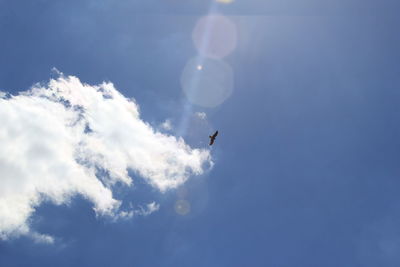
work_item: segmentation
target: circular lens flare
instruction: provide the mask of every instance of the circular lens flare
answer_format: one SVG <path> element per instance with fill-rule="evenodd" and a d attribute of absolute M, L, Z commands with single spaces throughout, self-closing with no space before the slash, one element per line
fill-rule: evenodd
<path fill-rule="evenodd" d="M 224 16 L 218 15 L 210 15 L 201 18 L 197 23 L 194 29 L 192 36 L 195 46 L 200 54 L 211 58 L 220 59 L 226 56 L 232 52 L 235 48 L 237 43 L 237 32 L 235 24 L 231 20 Z"/>
<path fill-rule="evenodd" d="M 176 213 L 180 215 L 185 215 L 189 213 L 191 209 L 190 203 L 187 200 L 181 199 L 177 201 L 176 202 L 174 208 Z"/>
<path fill-rule="evenodd" d="M 193 104 L 204 107 L 216 107 L 225 101 L 231 94 L 233 90 L 233 70 L 228 64 L 220 60 L 208 58 L 202 58 L 201 72 L 199 71 L 198 66 L 199 58 L 194 58 L 189 60 L 182 73 L 181 80 L 181 86 L 188 100 Z"/>

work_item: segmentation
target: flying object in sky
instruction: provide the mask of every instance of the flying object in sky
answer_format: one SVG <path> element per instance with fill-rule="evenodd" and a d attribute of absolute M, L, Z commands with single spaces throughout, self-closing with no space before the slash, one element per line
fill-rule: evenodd
<path fill-rule="evenodd" d="M 217 135 L 218 135 L 218 131 L 217 131 L 211 136 L 209 136 L 210 140 L 209 146 L 210 145 L 211 146 L 214 142 Z"/>

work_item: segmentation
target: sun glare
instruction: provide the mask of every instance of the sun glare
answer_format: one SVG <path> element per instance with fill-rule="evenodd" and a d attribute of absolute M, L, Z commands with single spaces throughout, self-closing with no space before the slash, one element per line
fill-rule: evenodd
<path fill-rule="evenodd" d="M 233 2 L 233 0 L 216 0 L 216 2 L 224 4 L 229 4 Z"/>
<path fill-rule="evenodd" d="M 182 71 L 181 78 L 181 87 L 185 95 L 188 102 L 184 104 L 182 115 L 178 128 L 178 135 L 185 136 L 188 132 L 190 117 L 193 111 L 193 105 L 205 108 L 213 108 L 223 103 L 232 93 L 233 89 L 234 73 L 232 68 L 229 64 L 225 62 L 224 58 L 231 54 L 235 49 L 237 44 L 238 34 L 235 23 L 229 18 L 217 12 L 219 4 L 230 4 L 234 0 L 216 0 L 212 2 L 209 13 L 201 18 L 195 23 L 192 33 L 192 40 L 198 54 L 189 60 Z"/>

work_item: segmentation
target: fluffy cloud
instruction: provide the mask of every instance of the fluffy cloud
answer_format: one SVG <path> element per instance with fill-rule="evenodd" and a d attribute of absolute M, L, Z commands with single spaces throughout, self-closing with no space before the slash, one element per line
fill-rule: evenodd
<path fill-rule="evenodd" d="M 199 118 L 203 120 L 206 120 L 207 118 L 206 113 L 202 112 L 196 112 L 195 115 Z"/>
<path fill-rule="evenodd" d="M 154 202 L 150 202 L 152 203 L 148 203 L 145 207 L 140 206 L 139 209 L 133 209 L 132 204 L 131 206 L 131 210 L 127 211 L 122 211 L 118 213 L 118 214 L 114 216 L 114 220 L 125 219 L 129 219 L 133 217 L 134 216 L 145 216 L 149 215 L 154 212 L 160 209 L 160 205 Z"/>
<path fill-rule="evenodd" d="M 171 120 L 168 119 L 164 121 L 160 126 L 161 128 L 167 131 L 171 131 L 173 129 L 172 125 Z"/>
<path fill-rule="evenodd" d="M 2 124 L 0 128 L 0 177 L 0 238 L 7 238 L 14 234 L 29 234 L 36 239 L 44 239 L 50 242 L 51 237 L 33 232 L 29 227 L 28 219 L 39 205 L 44 201 L 50 201 L 56 204 L 68 203 L 72 196 L 79 194 L 91 201 L 97 214 L 118 217 L 126 217 L 133 213 L 119 211 L 120 201 L 113 197 L 112 186 L 117 182 L 132 186 L 133 182 L 127 171 L 132 169 L 136 175 L 144 178 L 149 184 L 163 192 L 169 189 L 178 187 L 192 175 L 202 174 L 207 165 L 212 166 L 211 158 L 208 150 L 190 148 L 182 139 L 156 132 L 151 126 L 140 119 L 138 106 L 132 99 L 128 99 L 118 92 L 110 82 L 94 86 L 83 84 L 76 77 L 60 75 L 58 79 L 53 79 L 46 85 L 36 85 L 31 89 L 16 96 L 0 95 L 0 120 Z M 158 209 L 157 203 L 151 203 L 140 212 L 146 215 Z"/>

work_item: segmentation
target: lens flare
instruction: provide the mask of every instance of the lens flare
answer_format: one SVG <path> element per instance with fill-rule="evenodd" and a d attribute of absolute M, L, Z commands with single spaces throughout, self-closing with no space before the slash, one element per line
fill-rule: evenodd
<path fill-rule="evenodd" d="M 197 23 L 194 29 L 192 36 L 195 46 L 200 54 L 204 56 L 216 59 L 220 59 L 226 56 L 232 52 L 235 48 L 237 43 L 237 32 L 235 24 L 231 20 L 224 16 L 218 15 L 210 15 L 201 18 Z"/>
<path fill-rule="evenodd" d="M 216 0 L 216 2 L 224 4 L 229 4 L 233 2 L 233 0 Z"/>
<path fill-rule="evenodd" d="M 192 33 L 192 37 L 194 44 L 198 51 L 198 57 L 189 61 L 183 71 L 181 78 L 181 86 L 186 96 L 189 101 L 184 103 L 182 115 L 178 128 L 177 134 L 180 136 L 186 136 L 189 129 L 189 118 L 193 112 L 193 104 L 205 107 L 215 107 L 222 103 L 231 95 L 233 88 L 233 71 L 229 65 L 219 60 L 228 55 L 236 48 L 237 38 L 237 32 L 236 25 L 229 19 L 221 15 L 216 15 L 219 4 L 223 2 L 226 4 L 234 1 L 228 0 L 217 0 L 211 2 L 208 15 L 199 19 Z M 223 1 L 218 3 L 217 1 Z"/>
<path fill-rule="evenodd" d="M 193 104 L 204 107 L 216 107 L 225 101 L 231 94 L 233 90 L 233 70 L 228 64 L 220 60 L 205 58 L 202 59 L 202 71 L 199 72 L 197 63 L 200 59 L 194 58 L 189 60 L 184 69 L 181 78 L 181 86 L 188 100 Z"/>
<path fill-rule="evenodd" d="M 187 200 L 181 199 L 177 201 L 176 202 L 174 208 L 176 213 L 180 215 L 185 215 L 189 213 L 191 209 L 190 203 Z"/>

